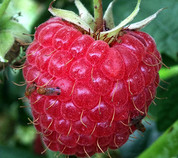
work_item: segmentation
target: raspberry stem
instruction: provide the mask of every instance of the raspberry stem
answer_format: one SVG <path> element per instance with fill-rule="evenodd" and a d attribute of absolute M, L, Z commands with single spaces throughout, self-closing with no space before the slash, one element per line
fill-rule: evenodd
<path fill-rule="evenodd" d="M 4 14 L 9 4 L 10 0 L 4 0 L 0 8 L 0 20 L 1 18 Z"/>
<path fill-rule="evenodd" d="M 95 25 L 94 30 L 95 32 L 99 30 L 100 31 L 104 30 L 103 29 L 103 11 L 102 4 L 102 0 L 93 0 L 94 9 L 94 13 Z"/>

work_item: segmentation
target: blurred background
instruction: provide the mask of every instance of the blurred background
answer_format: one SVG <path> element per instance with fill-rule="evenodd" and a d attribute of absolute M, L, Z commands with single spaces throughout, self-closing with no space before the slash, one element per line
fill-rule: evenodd
<path fill-rule="evenodd" d="M 139 21 L 154 13 L 161 8 L 167 8 L 160 13 L 156 19 L 145 28 L 143 30 L 151 35 L 156 41 L 158 48 L 162 55 L 163 61 L 170 69 L 163 66 L 160 72 L 161 79 L 160 86 L 157 91 L 157 96 L 155 100 L 156 105 L 151 105 L 149 112 L 150 118 L 146 118 L 146 122 L 144 124 L 148 130 L 142 135 L 137 132 L 135 133 L 136 139 L 132 138 L 122 147 L 115 151 L 111 151 L 111 156 L 114 158 L 132 158 L 137 157 L 147 149 L 173 124 L 178 120 L 178 22 L 177 18 L 178 10 L 178 0 L 142 0 L 140 12 L 134 20 L 134 21 Z M 31 116 L 30 110 L 26 101 L 19 98 L 24 97 L 25 86 L 18 86 L 13 84 L 13 82 L 18 83 L 23 83 L 22 70 L 14 70 L 7 66 L 0 71 L 0 158 L 51 158 L 55 157 L 55 153 L 48 151 L 41 156 L 41 152 L 44 150 L 39 136 L 32 125 L 28 123 Z M 10 4 L 7 11 L 15 19 L 27 29 L 30 34 L 34 33 L 36 27 L 41 23 L 45 21 L 51 16 L 47 9 L 51 0 L 11 0 Z M 136 0 L 116 0 L 113 10 L 115 20 L 115 24 L 117 24 L 129 15 L 133 10 L 136 4 Z M 58 0 L 54 3 L 56 7 L 71 10 L 77 12 L 77 10 L 72 0 Z M 178 137 L 176 135 L 173 140 L 169 140 L 174 149 L 173 151 L 175 156 L 178 148 Z M 91 13 L 93 14 L 92 0 L 81 0 Z M 111 0 L 103 0 L 103 8 L 106 9 Z M 94 156 L 98 158 L 103 158 L 108 156 L 101 154 L 99 154 Z M 169 154 L 160 156 L 163 158 L 170 158 Z"/>

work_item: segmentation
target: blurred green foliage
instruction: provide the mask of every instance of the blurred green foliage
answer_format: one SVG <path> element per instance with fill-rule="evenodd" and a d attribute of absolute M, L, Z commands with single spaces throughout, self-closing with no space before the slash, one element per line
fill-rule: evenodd
<path fill-rule="evenodd" d="M 148 158 L 153 157 L 160 158 L 164 157 L 173 158 L 175 157 L 176 158 L 178 154 L 178 149 L 177 151 L 178 145 L 178 140 L 177 142 L 178 134 L 178 121 L 177 121 L 165 131 L 163 135 L 159 137 L 157 141 L 153 143 L 153 145 L 141 154 L 138 158 Z"/>
<path fill-rule="evenodd" d="M 178 8 L 178 0 L 167 1 L 169 0 L 143 0 L 141 6 L 140 12 L 134 21 L 139 21 L 149 16 L 161 8 L 166 8 L 152 23 L 147 26 L 144 30 L 154 37 L 158 46 L 158 50 L 163 54 L 163 60 L 166 65 L 170 67 L 170 70 L 163 68 L 160 73 L 162 79 L 169 83 L 168 85 L 162 81 L 160 85 L 169 90 L 165 91 L 163 88 L 158 88 L 157 97 L 162 98 L 168 98 L 166 99 L 156 99 L 157 106 L 152 105 L 150 109 L 149 113 L 153 119 L 151 126 L 147 125 L 147 130 L 144 137 L 142 137 L 137 133 L 136 135 L 138 139 L 134 141 L 129 141 L 119 150 L 111 151 L 111 155 L 113 158 L 120 157 L 125 158 L 136 157 L 153 143 L 161 133 L 165 131 L 174 121 L 178 120 L 178 96 L 177 98 L 178 90 L 178 43 L 177 45 L 178 37 L 178 30 L 177 32 L 178 24 L 177 16 Z M 0 72 L 0 140 L 0 158 L 38 158 L 43 157 L 53 158 L 56 153 L 50 152 L 45 155 L 39 155 L 35 151 L 33 147 L 36 135 L 34 128 L 30 125 L 26 125 L 29 122 L 27 118 L 31 118 L 30 112 L 30 108 L 20 108 L 20 106 L 28 106 L 28 103 L 18 99 L 19 98 L 24 96 L 25 86 L 15 86 L 12 82 L 20 83 L 23 82 L 22 72 L 18 70 L 17 71 L 7 68 Z M 46 20 L 51 16 L 47 9 L 51 0 L 11 0 L 9 10 L 14 16 L 30 33 L 34 33 L 35 29 L 33 29 Z M 135 7 L 136 0 L 116 0 L 113 10 L 115 20 L 115 24 L 117 24 L 129 15 Z M 54 3 L 56 7 L 71 10 L 77 12 L 77 10 L 72 0 L 58 0 Z M 81 0 L 93 15 L 92 0 Z M 103 8 L 106 9 L 111 0 L 103 0 Z M 101 154 L 96 154 L 94 158 L 104 158 L 108 156 Z M 161 158 L 169 158 L 165 154 Z M 0 0 L 1 4 L 2 0 Z"/>
<path fill-rule="evenodd" d="M 178 105 L 177 107 L 178 99 L 177 95 L 178 93 L 178 75 L 167 80 L 167 83 L 161 82 L 160 86 L 163 88 L 158 88 L 157 95 L 156 104 L 158 105 L 152 105 L 150 108 L 150 112 L 155 116 L 155 120 L 159 131 L 165 131 L 171 124 L 177 120 L 178 116 Z"/>

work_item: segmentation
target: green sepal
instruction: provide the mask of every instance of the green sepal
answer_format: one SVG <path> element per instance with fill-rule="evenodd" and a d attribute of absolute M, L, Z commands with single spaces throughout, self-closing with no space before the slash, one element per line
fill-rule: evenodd
<path fill-rule="evenodd" d="M 109 39 L 110 39 L 109 42 L 110 43 L 112 43 L 113 39 L 114 41 L 115 39 L 118 35 L 121 29 L 130 22 L 131 22 L 138 13 L 139 12 L 141 0 L 138 0 L 137 3 L 137 4 L 133 12 L 125 19 L 118 25 L 114 28 L 108 31 L 101 32 L 100 34 L 100 38 L 101 40 L 103 39 L 107 41 Z"/>
<path fill-rule="evenodd" d="M 109 5 L 104 14 L 104 17 L 103 18 L 106 24 L 106 28 L 107 28 L 111 29 L 115 27 L 114 20 L 113 12 L 112 11 L 114 2 L 116 1 L 114 0 L 109 4 Z"/>
<path fill-rule="evenodd" d="M 94 23 L 94 18 L 88 11 L 85 7 L 81 2 L 80 0 L 75 0 L 75 4 L 79 12 L 80 18 L 86 22 L 92 29 L 93 30 L 94 30 L 94 26 L 95 22 Z"/>
<path fill-rule="evenodd" d="M 48 9 L 50 13 L 54 16 L 60 17 L 61 18 L 67 21 L 76 25 L 84 30 L 88 32 L 91 31 L 89 32 L 93 33 L 93 29 L 83 20 L 82 21 L 81 17 L 77 15 L 77 14 L 72 11 L 70 11 L 62 9 L 53 8 L 52 5 L 54 2 L 55 1 L 51 2 L 51 3 Z"/>
<path fill-rule="evenodd" d="M 157 11 L 157 12 L 150 16 L 141 21 L 131 24 L 125 27 L 126 28 L 132 30 L 139 30 L 146 26 L 157 17 L 157 16 L 161 11 L 165 9 L 166 8 L 162 8 Z"/>

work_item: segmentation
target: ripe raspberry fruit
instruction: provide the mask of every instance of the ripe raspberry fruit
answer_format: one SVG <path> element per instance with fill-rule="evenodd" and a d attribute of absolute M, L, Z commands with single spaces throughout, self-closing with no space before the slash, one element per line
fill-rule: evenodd
<path fill-rule="evenodd" d="M 54 17 L 42 24 L 36 29 L 34 41 L 28 48 L 26 55 L 27 59 L 23 71 L 24 77 L 27 83 L 26 94 L 30 102 L 35 126 L 37 130 L 42 134 L 43 140 L 47 147 L 54 151 L 59 151 L 64 154 L 69 155 L 75 155 L 79 157 L 89 157 L 96 153 L 103 153 L 109 149 L 116 149 L 123 145 L 128 140 L 129 136 L 137 129 L 145 131 L 141 121 L 146 115 L 150 104 L 155 97 L 157 88 L 159 81 L 159 76 L 158 72 L 161 67 L 161 57 L 151 36 L 141 31 L 136 31 L 123 27 L 117 34 L 116 38 L 109 37 L 110 33 L 106 31 L 105 38 L 102 38 L 102 31 L 101 36 L 96 32 L 89 32 L 76 26 L 75 21 L 70 22 L 64 21 L 58 17 Z M 52 14 L 55 9 L 50 6 Z"/>

